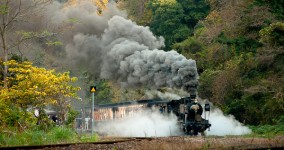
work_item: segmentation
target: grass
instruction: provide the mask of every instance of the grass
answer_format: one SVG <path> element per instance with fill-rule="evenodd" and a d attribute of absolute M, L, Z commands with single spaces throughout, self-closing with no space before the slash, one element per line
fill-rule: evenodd
<path fill-rule="evenodd" d="M 250 126 L 250 128 L 251 128 L 253 132 L 252 135 L 258 135 L 272 137 L 270 136 L 284 135 L 284 124 L 279 124 L 277 125 L 270 125 L 254 126 Z"/>
<path fill-rule="evenodd" d="M 18 131 L 12 129 L 3 131 L 0 132 L 0 147 L 15 146 L 35 145 L 52 144 L 68 143 L 83 142 L 94 142 L 98 140 L 98 136 L 78 135 L 76 131 L 70 128 L 62 127 L 54 127 L 47 131 L 45 131 L 37 129 L 32 129 L 21 131 L 22 132 Z"/>
<path fill-rule="evenodd" d="M 277 136 L 283 136 L 284 134 L 284 122 L 282 121 L 283 122 L 279 122 L 275 125 L 266 125 L 254 126 L 250 126 L 248 127 L 252 130 L 252 134 L 246 135 L 248 137 L 264 137 L 269 138 Z"/>
<path fill-rule="evenodd" d="M 91 142 L 98 141 L 98 139 L 99 139 L 97 135 L 92 136 L 84 135 L 82 137 L 81 135 L 80 141 L 83 142 Z"/>

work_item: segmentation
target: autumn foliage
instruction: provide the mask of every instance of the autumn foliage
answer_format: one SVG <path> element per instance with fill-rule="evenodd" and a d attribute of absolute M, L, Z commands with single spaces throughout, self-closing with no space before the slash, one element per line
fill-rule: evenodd
<path fill-rule="evenodd" d="M 0 86 L 0 107 L 2 111 L 0 113 L 1 120 L 0 125 L 8 125 L 23 124 L 27 124 L 29 119 L 31 119 L 32 115 L 31 112 L 28 112 L 28 108 L 38 108 L 42 110 L 47 106 L 50 105 L 60 108 L 62 111 L 66 111 L 70 105 L 68 99 L 71 98 L 76 98 L 76 92 L 81 88 L 70 85 L 70 83 L 75 82 L 78 78 L 71 78 L 68 72 L 62 73 L 57 73 L 53 70 L 47 70 L 44 68 L 40 68 L 33 66 L 31 62 L 26 61 L 21 63 L 12 60 L 5 63 L 9 68 L 8 84 L 8 88 L 4 88 L 3 86 Z"/>

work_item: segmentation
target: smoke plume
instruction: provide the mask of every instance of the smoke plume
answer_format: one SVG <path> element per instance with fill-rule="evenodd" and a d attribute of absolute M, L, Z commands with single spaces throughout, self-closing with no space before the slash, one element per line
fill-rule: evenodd
<path fill-rule="evenodd" d="M 49 10 L 46 17 L 50 19 L 53 26 L 58 26 L 71 19 L 78 20 L 72 26 L 72 30 L 64 32 L 61 37 L 65 44 L 65 48 L 69 62 L 74 62 L 78 66 L 88 69 L 88 71 L 102 78 L 117 81 L 123 87 L 139 87 L 144 86 L 155 89 L 161 87 L 181 88 L 190 92 L 195 92 L 198 82 L 198 76 L 195 61 L 187 58 L 173 50 L 167 52 L 160 49 L 164 46 L 164 39 L 161 37 L 157 37 L 146 27 L 140 26 L 133 22 L 125 18 L 125 13 L 118 10 L 110 3 L 107 9 L 102 15 L 98 15 L 96 6 L 92 5 L 86 0 L 75 7 L 63 7 L 58 3 L 54 4 Z"/>
<path fill-rule="evenodd" d="M 154 90 L 147 90 L 145 93 L 145 97 L 146 99 L 150 99 L 157 98 L 157 97 L 164 100 L 176 100 L 181 98 L 182 97 L 188 97 L 190 96 L 189 93 L 183 90 L 168 88 L 162 88 L 164 89 Z"/>
<path fill-rule="evenodd" d="M 51 3 L 40 3 L 41 1 L 26 0 L 22 5 L 29 10 L 29 6 L 34 6 L 39 9 L 31 10 L 25 21 L 13 23 L 16 27 L 15 31 L 36 32 L 37 39 L 32 40 L 32 44 L 35 50 L 42 49 L 45 53 L 49 53 L 48 57 L 54 56 L 56 59 L 49 58 L 49 59 L 71 67 L 74 72 L 87 71 L 98 77 L 115 81 L 119 83 L 122 87 L 131 88 L 135 88 L 146 87 L 152 89 L 163 87 L 182 89 L 189 92 L 195 92 L 198 84 L 198 75 L 195 61 L 187 58 L 173 50 L 167 52 L 162 50 L 164 43 L 164 38 L 155 36 L 148 27 L 140 26 L 128 19 L 126 13 L 118 9 L 115 4 L 109 3 L 106 9 L 101 15 L 97 13 L 98 9 L 91 0 L 77 1 L 77 5 L 69 5 L 55 1 Z M 47 46 L 46 43 L 52 45 L 54 41 L 58 41 L 62 42 L 62 47 L 55 47 Z M 28 58 L 36 59 L 30 51 L 24 51 L 20 53 L 29 55 Z M 20 1 L 14 1 L 10 3 L 16 6 Z M 12 35 L 8 39 L 15 39 Z M 52 64 L 47 62 L 48 65 L 57 66 Z"/>

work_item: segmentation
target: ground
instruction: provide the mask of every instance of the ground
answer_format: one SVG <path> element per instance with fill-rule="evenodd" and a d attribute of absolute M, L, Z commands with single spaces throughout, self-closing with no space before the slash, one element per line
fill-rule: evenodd
<path fill-rule="evenodd" d="M 185 136 L 181 137 L 163 137 L 146 139 L 140 139 L 132 141 L 122 142 L 117 143 L 113 144 L 81 144 L 71 145 L 67 147 L 62 147 L 58 148 L 59 149 L 89 149 L 110 150 L 152 150 L 150 149 L 157 150 L 178 150 L 201 149 L 275 149 L 284 148 L 284 136 L 279 136 L 271 138 L 249 137 L 204 137 L 200 136 L 194 137 Z M 54 147 L 50 149 L 57 149 Z"/>

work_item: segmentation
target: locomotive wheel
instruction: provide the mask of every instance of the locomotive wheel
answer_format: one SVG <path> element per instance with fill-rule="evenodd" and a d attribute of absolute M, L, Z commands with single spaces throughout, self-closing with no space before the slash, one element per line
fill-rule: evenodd
<path fill-rule="evenodd" d="M 198 131 L 197 130 L 193 130 L 193 135 L 196 135 L 194 136 L 198 135 Z"/>
<path fill-rule="evenodd" d="M 193 134 L 194 129 L 190 126 L 189 125 L 186 129 L 186 131 L 187 135 L 188 135 L 192 136 Z"/>

